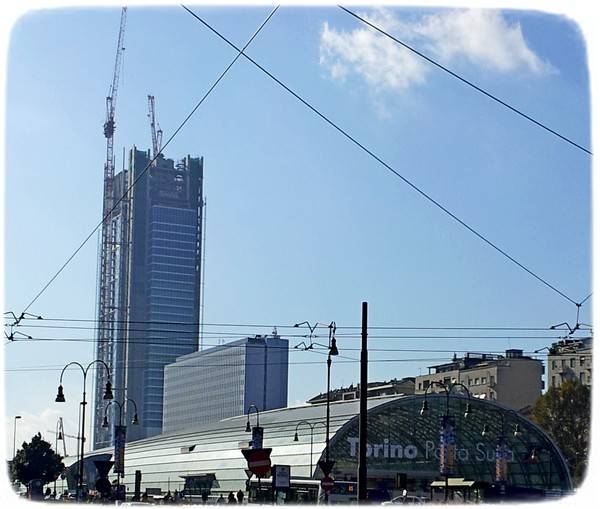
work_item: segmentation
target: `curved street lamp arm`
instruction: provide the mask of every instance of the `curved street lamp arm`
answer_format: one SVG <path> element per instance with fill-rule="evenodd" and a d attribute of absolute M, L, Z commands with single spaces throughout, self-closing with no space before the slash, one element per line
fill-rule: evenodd
<path fill-rule="evenodd" d="M 130 398 L 126 398 L 126 401 L 133 403 L 134 407 L 134 410 L 137 415 L 138 412 L 137 405 L 135 401 L 134 400 Z"/>
<path fill-rule="evenodd" d="M 122 404 L 117 401 L 113 399 L 108 402 L 105 407 L 104 416 L 106 419 L 107 415 L 108 409 L 111 404 L 115 404 L 118 405 L 119 409 L 119 425 L 123 424 L 122 423 Z"/>
<path fill-rule="evenodd" d="M 58 383 L 62 384 L 62 381 L 63 375 L 65 371 L 68 367 L 72 365 L 76 365 L 80 367 L 84 375 L 84 379 L 85 377 L 86 371 L 80 363 L 75 361 L 73 361 L 64 366 L 61 372 L 60 378 L 60 382 Z"/>
<path fill-rule="evenodd" d="M 460 382 L 454 382 L 451 386 L 449 392 L 451 392 L 456 386 L 460 386 L 464 388 L 468 396 L 469 400 L 471 399 L 471 395 L 470 391 L 467 386 Z"/>
<path fill-rule="evenodd" d="M 251 404 L 248 408 L 247 413 L 248 421 L 249 423 L 250 415 L 250 411 L 251 411 L 253 407 L 255 411 L 257 416 L 257 422 L 256 426 L 259 427 L 259 411 L 258 407 L 254 404 Z"/>
<path fill-rule="evenodd" d="M 87 372 L 92 365 L 96 363 L 101 363 L 105 368 L 107 372 L 108 378 L 110 381 L 110 370 L 108 366 L 103 360 L 97 359 L 89 363 L 87 367 L 85 368 L 84 375 L 87 375 Z"/>

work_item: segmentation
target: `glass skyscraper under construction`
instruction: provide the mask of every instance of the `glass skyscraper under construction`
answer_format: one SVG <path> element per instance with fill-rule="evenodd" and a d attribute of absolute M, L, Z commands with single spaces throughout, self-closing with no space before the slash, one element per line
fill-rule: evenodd
<path fill-rule="evenodd" d="M 122 411 L 114 404 L 107 409 L 101 392 L 106 376 L 105 370 L 97 370 L 96 376 L 93 425 L 94 448 L 110 445 L 112 424 L 117 423 L 122 414 L 123 425 L 132 419 L 134 410 L 129 400 L 136 402 L 140 425 L 127 428 L 127 441 L 153 436 L 161 432 L 163 407 L 164 366 L 181 356 L 198 350 L 201 273 L 203 159 L 188 156 L 177 162 L 159 155 L 156 161 L 150 165 L 150 153 L 133 148 L 130 152 L 128 168 L 115 175 L 112 188 L 114 209 L 104 224 L 107 232 L 105 246 L 101 251 L 109 276 L 102 279 L 99 291 L 103 298 L 98 310 L 99 323 L 96 346 L 97 358 L 104 360 L 110 367 L 115 398 L 122 406 Z M 110 428 L 100 427 L 106 412 L 109 416 Z"/>

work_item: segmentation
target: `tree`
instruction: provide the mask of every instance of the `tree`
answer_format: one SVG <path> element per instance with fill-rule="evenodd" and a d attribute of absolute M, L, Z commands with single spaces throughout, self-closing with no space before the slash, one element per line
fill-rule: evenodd
<path fill-rule="evenodd" d="M 50 443 L 42 440 L 40 432 L 33 437 L 29 443 L 23 441 L 22 448 L 18 450 L 14 459 L 10 465 L 10 473 L 11 479 L 15 479 L 26 485 L 33 479 L 39 479 L 45 484 L 55 481 L 64 470 L 63 458 L 52 450 Z"/>
<path fill-rule="evenodd" d="M 566 381 L 559 387 L 552 387 L 535 402 L 533 409 L 533 418 L 552 438 L 563 454 L 569 466 L 571 475 L 576 486 L 580 485 L 585 475 L 587 466 L 590 423 L 591 418 L 590 395 L 590 388 L 577 381 Z"/>

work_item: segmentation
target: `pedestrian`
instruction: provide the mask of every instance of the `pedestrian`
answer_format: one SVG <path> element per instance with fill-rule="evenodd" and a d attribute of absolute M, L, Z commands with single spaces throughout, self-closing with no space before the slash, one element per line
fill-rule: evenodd
<path fill-rule="evenodd" d="M 236 504 L 236 499 L 234 494 L 231 490 L 228 496 L 228 504 Z"/>
<path fill-rule="evenodd" d="M 220 494 L 217 500 L 217 504 L 224 504 L 225 502 L 224 498 L 222 494 Z"/>
<path fill-rule="evenodd" d="M 237 493 L 237 500 L 239 504 L 243 504 L 244 497 L 244 493 L 240 488 Z"/>
<path fill-rule="evenodd" d="M 208 500 L 208 492 L 205 490 L 203 490 L 201 494 L 202 502 L 202 504 L 206 504 Z"/>

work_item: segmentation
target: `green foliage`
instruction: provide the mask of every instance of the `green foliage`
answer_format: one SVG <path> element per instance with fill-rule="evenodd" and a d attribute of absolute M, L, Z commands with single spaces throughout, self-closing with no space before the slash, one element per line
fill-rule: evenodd
<path fill-rule="evenodd" d="M 14 459 L 10 465 L 10 477 L 26 485 L 30 481 L 34 479 L 41 479 L 44 485 L 45 484 L 55 481 L 64 470 L 65 467 L 62 461 L 62 457 L 53 451 L 50 444 L 42 439 L 40 432 L 33 437 L 29 443 L 23 441 L 22 448 L 18 450 Z"/>
<path fill-rule="evenodd" d="M 591 414 L 590 399 L 590 388 L 576 381 L 566 381 L 559 387 L 552 387 L 537 400 L 533 408 L 533 420 L 548 432 L 563 454 L 569 466 L 574 483 L 577 487 L 583 480 L 587 466 Z"/>

